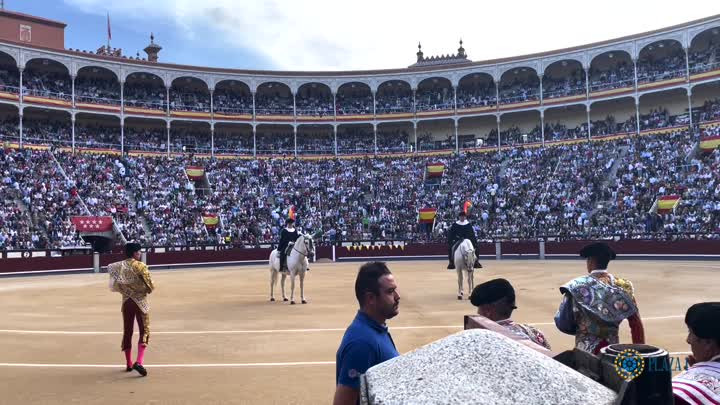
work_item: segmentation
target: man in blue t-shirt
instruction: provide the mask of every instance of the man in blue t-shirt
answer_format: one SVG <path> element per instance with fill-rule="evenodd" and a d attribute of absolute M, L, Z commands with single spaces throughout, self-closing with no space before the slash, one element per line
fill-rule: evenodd
<path fill-rule="evenodd" d="M 370 262 L 361 266 L 355 282 L 355 292 L 360 308 L 355 318 L 346 331 L 336 355 L 336 390 L 333 405 L 359 404 L 360 375 L 364 373 L 370 368 L 374 366 L 399 355 L 385 322 L 398 314 L 400 296 L 397 291 L 397 286 L 394 277 L 384 262 Z"/>

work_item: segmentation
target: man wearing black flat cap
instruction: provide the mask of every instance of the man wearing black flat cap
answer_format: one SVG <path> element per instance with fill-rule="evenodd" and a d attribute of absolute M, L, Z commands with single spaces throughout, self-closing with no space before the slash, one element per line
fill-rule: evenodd
<path fill-rule="evenodd" d="M 511 318 L 513 310 L 517 308 L 515 305 L 515 290 L 507 279 L 497 278 L 478 285 L 474 288 L 470 299 L 472 304 L 478 308 L 478 314 L 487 318 L 506 328 L 512 332 L 528 338 L 533 342 L 550 350 L 551 348 L 542 332 L 532 326 L 514 322 Z"/>
<path fill-rule="evenodd" d="M 673 378 L 672 383 L 675 405 L 688 404 L 692 405 L 699 404 L 720 404 L 720 302 L 706 302 L 693 305 L 687 310 L 685 321 L 689 331 L 687 341 L 691 348 L 692 354 L 688 359 L 689 369 Z"/>
<path fill-rule="evenodd" d="M 639 313 L 632 284 L 629 280 L 615 277 L 607 271 L 608 263 L 616 258 L 615 252 L 605 243 L 600 242 L 585 246 L 580 252 L 580 256 L 586 259 L 587 275 L 579 277 L 560 287 L 563 299 L 555 316 L 555 323 L 559 330 L 568 334 L 575 335 L 576 348 L 596 354 L 607 345 L 619 343 L 619 325 L 624 319 L 628 319 L 633 343 L 639 344 L 644 343 L 644 328 Z"/>
<path fill-rule="evenodd" d="M 150 308 L 147 296 L 155 289 L 147 265 L 140 261 L 141 257 L 141 245 L 136 243 L 127 243 L 124 250 L 128 259 L 108 265 L 109 285 L 111 291 L 120 293 L 122 297 L 121 311 L 123 315 L 124 331 L 121 346 L 121 350 L 125 353 L 126 363 L 126 371 L 135 370 L 143 376 L 147 376 L 147 372 L 143 365 L 145 351 L 149 342 L 150 324 L 149 312 Z M 135 321 L 137 321 L 139 330 L 138 352 L 136 362 L 132 364 L 132 345 L 131 341 Z"/>

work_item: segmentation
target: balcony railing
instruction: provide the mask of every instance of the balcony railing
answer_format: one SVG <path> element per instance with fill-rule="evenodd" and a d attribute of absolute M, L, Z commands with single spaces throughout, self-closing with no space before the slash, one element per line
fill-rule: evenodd
<path fill-rule="evenodd" d="M 650 73 L 642 75 L 638 72 L 638 84 L 652 83 L 686 76 L 686 71 L 683 67 L 682 69 L 669 70 L 661 72 Z"/>
<path fill-rule="evenodd" d="M 19 94 L 20 88 L 17 86 L 15 86 L 0 84 L 0 92 L 2 92 L 14 94 Z"/>
<path fill-rule="evenodd" d="M 500 94 L 500 104 L 510 104 L 526 102 L 535 101 L 539 100 L 539 91 L 535 92 L 531 92 L 526 94 L 512 95 L 506 95 Z"/>
<path fill-rule="evenodd" d="M 486 107 L 490 106 L 491 107 L 497 105 L 497 100 L 495 96 L 485 96 L 483 97 L 478 97 L 473 100 L 472 99 L 464 100 L 458 98 L 457 105 L 457 109 L 473 108 Z"/>
<path fill-rule="evenodd" d="M 200 103 L 196 105 L 190 104 L 183 104 L 171 102 L 170 105 L 170 110 L 178 112 L 191 112 L 210 113 L 210 105 L 206 104 Z"/>
<path fill-rule="evenodd" d="M 717 62 L 709 63 L 711 62 L 704 63 L 700 63 L 693 65 L 690 66 L 690 73 L 693 74 L 702 73 L 714 70 L 716 70 L 720 69 L 720 61 L 715 61 Z"/>
<path fill-rule="evenodd" d="M 544 99 L 549 99 L 567 97 L 575 96 L 580 95 L 585 95 L 586 91 L 586 87 L 584 86 L 577 86 L 555 90 L 544 91 L 543 96 Z"/>
<path fill-rule="evenodd" d="M 53 92 L 48 90 L 24 88 L 24 96 L 31 96 L 61 100 L 66 101 L 72 101 L 72 94 L 63 92 Z"/>
<path fill-rule="evenodd" d="M 428 103 L 420 102 L 416 105 L 417 111 L 433 111 L 450 110 L 454 110 L 454 102 L 451 100 L 445 100 L 445 101 L 434 103 Z"/>
<path fill-rule="evenodd" d="M 252 115 L 253 111 L 251 105 L 250 107 L 244 106 L 218 106 L 217 104 L 213 106 L 214 112 L 219 114 L 234 115 Z"/>
<path fill-rule="evenodd" d="M 298 116 L 305 116 L 328 117 L 333 117 L 334 115 L 331 104 L 326 106 L 311 108 L 303 108 L 297 107 L 296 112 Z"/>
<path fill-rule="evenodd" d="M 278 115 L 293 116 L 293 106 L 278 106 L 276 107 L 256 107 L 256 115 Z"/>
<path fill-rule="evenodd" d="M 76 95 L 76 103 L 82 103 L 102 105 L 119 106 L 121 105 L 121 99 L 99 97 L 80 95 Z"/>
<path fill-rule="evenodd" d="M 147 109 L 166 111 L 166 103 L 163 101 L 152 101 L 132 100 L 124 99 L 124 103 L 126 107 L 131 107 Z"/>
<path fill-rule="evenodd" d="M 634 88 L 634 78 L 629 78 L 627 79 L 620 79 L 603 82 L 591 81 L 590 88 L 590 93 L 608 90 L 612 90 L 622 88 Z"/>
<path fill-rule="evenodd" d="M 379 106 L 375 109 L 378 115 L 383 114 L 389 114 L 408 113 L 412 113 L 414 112 L 412 104 L 407 105 L 395 106 L 385 106 L 383 107 Z"/>

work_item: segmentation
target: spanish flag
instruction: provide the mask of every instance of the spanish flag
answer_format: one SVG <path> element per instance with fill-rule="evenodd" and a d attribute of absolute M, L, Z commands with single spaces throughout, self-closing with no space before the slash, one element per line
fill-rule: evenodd
<path fill-rule="evenodd" d="M 682 198 L 678 195 L 670 195 L 668 196 L 662 196 L 658 197 L 657 202 L 657 209 L 658 213 L 665 213 L 670 211 L 676 208 Z"/>
<path fill-rule="evenodd" d="M 700 144 L 700 148 L 703 152 L 708 153 L 719 147 L 720 147 L 720 136 L 714 136 L 710 137 L 706 137 L 701 139 Z"/>
<path fill-rule="evenodd" d="M 211 228 L 213 228 L 217 226 L 219 222 L 219 218 L 216 214 L 204 213 L 202 217 L 204 223 L 206 227 Z"/>
<path fill-rule="evenodd" d="M 419 210 L 418 215 L 418 223 L 423 223 L 427 224 L 427 223 L 431 224 L 434 223 L 437 211 L 437 209 L 435 208 L 423 208 Z"/>
<path fill-rule="evenodd" d="M 189 166 L 187 167 L 186 168 L 186 173 L 188 177 L 192 180 L 196 180 L 201 178 L 203 177 L 205 172 L 204 168 L 195 166 Z"/>
<path fill-rule="evenodd" d="M 445 165 L 442 163 L 430 163 L 432 164 L 428 164 L 426 169 L 427 171 L 427 176 L 430 177 L 442 177 L 445 169 Z"/>
<path fill-rule="evenodd" d="M 464 204 L 463 207 L 463 211 L 466 215 L 468 214 L 470 209 L 472 206 L 472 205 L 471 201 L 467 200 Z"/>
<path fill-rule="evenodd" d="M 291 206 L 288 211 L 288 218 L 295 220 L 296 218 L 296 210 L 294 206 Z"/>

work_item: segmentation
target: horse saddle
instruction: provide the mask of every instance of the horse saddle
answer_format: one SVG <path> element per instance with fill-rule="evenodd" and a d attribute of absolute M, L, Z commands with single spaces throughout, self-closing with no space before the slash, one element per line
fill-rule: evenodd
<path fill-rule="evenodd" d="M 292 250 L 294 247 L 295 242 L 290 242 L 283 253 L 286 255 L 284 256 L 289 256 L 292 251 Z"/>
<path fill-rule="evenodd" d="M 461 239 L 459 240 L 453 244 L 451 252 L 451 257 L 455 258 L 455 253 L 464 239 Z"/>

